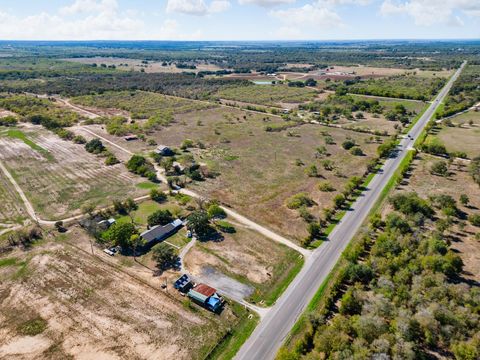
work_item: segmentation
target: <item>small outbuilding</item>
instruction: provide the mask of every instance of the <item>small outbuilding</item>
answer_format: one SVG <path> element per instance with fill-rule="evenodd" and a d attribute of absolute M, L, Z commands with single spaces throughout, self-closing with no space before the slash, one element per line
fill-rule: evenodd
<path fill-rule="evenodd" d="M 183 293 L 186 293 L 193 288 L 193 284 L 191 280 L 187 274 L 183 274 L 181 277 L 174 282 L 174 288 Z"/>
<path fill-rule="evenodd" d="M 174 153 L 169 147 L 164 145 L 161 145 L 156 148 L 155 153 L 156 153 L 162 156 L 170 156 L 174 155 Z"/>
<path fill-rule="evenodd" d="M 216 289 L 213 288 L 205 284 L 199 284 L 192 289 L 188 291 L 188 297 L 198 304 L 213 312 L 217 312 L 220 311 L 224 302 L 223 298 L 217 294 Z"/>

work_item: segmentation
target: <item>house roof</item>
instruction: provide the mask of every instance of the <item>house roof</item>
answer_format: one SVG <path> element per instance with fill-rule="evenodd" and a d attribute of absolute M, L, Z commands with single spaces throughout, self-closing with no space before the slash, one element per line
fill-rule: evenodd
<path fill-rule="evenodd" d="M 202 294 L 198 292 L 193 289 L 188 292 L 188 296 L 197 301 L 203 304 L 205 304 L 205 303 L 208 298 L 208 297 L 203 294 Z"/>
<path fill-rule="evenodd" d="M 173 221 L 173 222 L 163 226 L 159 225 L 157 225 L 147 230 L 140 234 L 140 235 L 145 241 L 149 242 L 155 240 L 162 239 L 173 232 L 175 230 L 182 225 L 182 224 L 181 220 L 177 219 Z"/>
<path fill-rule="evenodd" d="M 213 288 L 205 284 L 198 284 L 194 289 L 196 292 L 202 294 L 208 298 L 208 297 L 212 296 L 216 293 L 216 289 Z"/>

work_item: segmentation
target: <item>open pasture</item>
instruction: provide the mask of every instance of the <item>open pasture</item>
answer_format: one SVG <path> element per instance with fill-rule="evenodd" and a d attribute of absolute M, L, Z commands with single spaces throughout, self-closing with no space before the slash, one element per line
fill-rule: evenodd
<path fill-rule="evenodd" d="M 297 211 L 288 209 L 285 205 L 286 199 L 300 192 L 306 192 L 315 200 L 315 205 L 309 210 L 317 216 L 322 208 L 330 207 L 332 199 L 338 192 L 322 192 L 318 190 L 319 182 L 329 180 L 339 192 L 350 176 L 363 174 L 367 163 L 375 154 L 377 144 L 367 142 L 372 135 L 309 124 L 302 125 L 282 131 L 266 131 L 267 126 L 274 127 L 286 123 L 281 119 L 260 114 L 250 114 L 236 109 L 222 108 L 176 116 L 174 124 L 151 135 L 158 143 L 178 148 L 186 138 L 205 144 L 205 149 L 192 149 L 199 163 L 204 163 L 219 174 L 217 178 L 192 184 L 195 190 L 210 197 L 215 198 L 257 221 L 270 227 L 283 234 L 299 240 L 306 235 L 306 224 L 298 215 Z M 342 143 L 348 138 L 352 138 L 363 150 L 365 156 L 352 156 L 349 151 L 342 148 Z M 319 177 L 308 177 L 304 172 L 312 165 L 316 165 L 320 173 Z M 330 160 L 335 168 L 330 171 L 324 170 L 321 162 L 325 160 Z M 317 147 L 325 146 L 328 154 L 322 158 L 317 155 Z M 333 144 L 326 144 L 325 137 L 331 137 Z"/>
<path fill-rule="evenodd" d="M 311 89 L 293 87 L 289 87 L 284 85 L 252 85 L 250 86 L 243 86 L 227 88 L 216 93 L 215 97 L 223 99 L 262 105 L 277 106 L 281 106 L 281 103 L 300 103 L 314 99 L 317 92 Z"/>
<path fill-rule="evenodd" d="M 83 205 L 90 204 L 101 206 L 109 205 L 113 199 L 124 199 L 129 196 L 134 197 L 144 194 L 144 190 L 139 189 L 135 186 L 141 179 L 129 173 L 123 164 L 108 166 L 104 165 L 104 159 L 86 152 L 82 145 L 78 145 L 62 140 L 55 135 L 37 126 L 29 126 L 16 131 L 14 135 L 22 135 L 13 137 L 3 134 L 0 138 L 0 158 L 25 193 L 40 217 L 46 220 L 56 220 L 79 214 Z"/>

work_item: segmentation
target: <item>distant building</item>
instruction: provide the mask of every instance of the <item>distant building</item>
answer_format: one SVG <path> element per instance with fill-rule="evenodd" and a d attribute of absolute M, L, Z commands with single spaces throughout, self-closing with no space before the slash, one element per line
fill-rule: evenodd
<path fill-rule="evenodd" d="M 124 140 L 129 141 L 139 140 L 137 139 L 139 138 L 135 135 L 126 135 L 125 137 L 124 135 Z"/>
<path fill-rule="evenodd" d="M 216 289 L 213 288 L 205 284 L 199 284 L 189 291 L 187 295 L 194 301 L 200 305 L 213 312 L 218 312 L 221 308 L 224 302 L 221 296 L 217 294 Z"/>
<path fill-rule="evenodd" d="M 116 220 L 114 218 L 110 218 L 108 219 L 99 221 L 98 224 L 99 227 L 103 229 L 107 229 L 114 224 L 115 224 Z"/>
<path fill-rule="evenodd" d="M 182 225 L 182 221 L 176 218 L 173 222 L 163 226 L 161 225 L 154 226 L 148 230 L 147 230 L 140 234 L 140 237 L 145 240 L 146 243 L 144 247 L 147 248 L 151 248 L 156 244 L 167 238 L 173 234 L 178 231 L 178 230 Z"/>
<path fill-rule="evenodd" d="M 172 156 L 174 153 L 170 148 L 164 145 L 159 145 L 155 151 L 155 153 L 156 153 L 163 156 Z"/>

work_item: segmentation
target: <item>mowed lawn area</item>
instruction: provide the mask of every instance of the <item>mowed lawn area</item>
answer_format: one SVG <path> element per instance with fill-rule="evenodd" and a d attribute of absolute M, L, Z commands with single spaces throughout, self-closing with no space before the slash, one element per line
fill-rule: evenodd
<path fill-rule="evenodd" d="M 136 197 L 147 193 L 149 191 L 140 189 L 134 185 L 142 181 L 140 177 L 130 174 L 123 164 L 108 166 L 104 165 L 104 158 L 87 153 L 82 145 L 78 145 L 62 140 L 52 133 L 38 126 L 30 126 L 19 129 L 10 130 L 0 136 L 0 158 L 25 193 L 40 217 L 46 220 L 57 220 L 81 213 L 82 205 L 91 204 L 98 206 L 110 205 L 114 199 L 123 200 L 128 197 Z"/>
<path fill-rule="evenodd" d="M 286 85 L 252 85 L 227 88 L 216 93 L 215 96 L 217 98 L 262 105 L 276 106 L 281 107 L 281 103 L 300 103 L 313 100 L 317 94 L 317 91 L 307 88 L 290 87 Z"/>
<path fill-rule="evenodd" d="M 307 124 L 279 132 L 269 132 L 265 130 L 266 126 L 282 124 L 283 120 L 265 115 L 248 113 L 234 109 L 223 108 L 207 110 L 186 115 L 177 116 L 174 124 L 152 135 L 158 143 L 178 147 L 186 138 L 204 143 L 205 149 L 192 149 L 199 163 L 204 163 L 219 174 L 216 178 L 193 184 L 193 189 L 211 198 L 215 198 L 248 216 L 253 220 L 268 226 L 285 235 L 299 240 L 306 236 L 306 224 L 299 216 L 297 211 L 288 209 L 285 204 L 286 200 L 293 195 L 302 192 L 308 193 L 316 203 L 309 210 L 315 215 L 319 215 L 322 208 L 331 206 L 333 197 L 340 192 L 350 176 L 361 176 L 364 172 L 368 161 L 375 155 L 378 144 L 367 143 L 372 135 L 311 124 Z M 348 151 L 342 148 L 342 143 L 348 138 L 353 139 L 364 152 L 365 156 L 354 156 Z M 318 188 L 319 183 L 328 180 L 337 191 L 321 192 Z M 312 165 L 316 165 L 320 173 L 320 177 L 308 177 L 305 172 Z M 317 148 L 324 146 L 330 156 L 316 157 Z M 334 168 L 330 171 L 324 170 L 322 163 L 327 159 Z M 325 144 L 328 137 L 334 144 Z"/>

